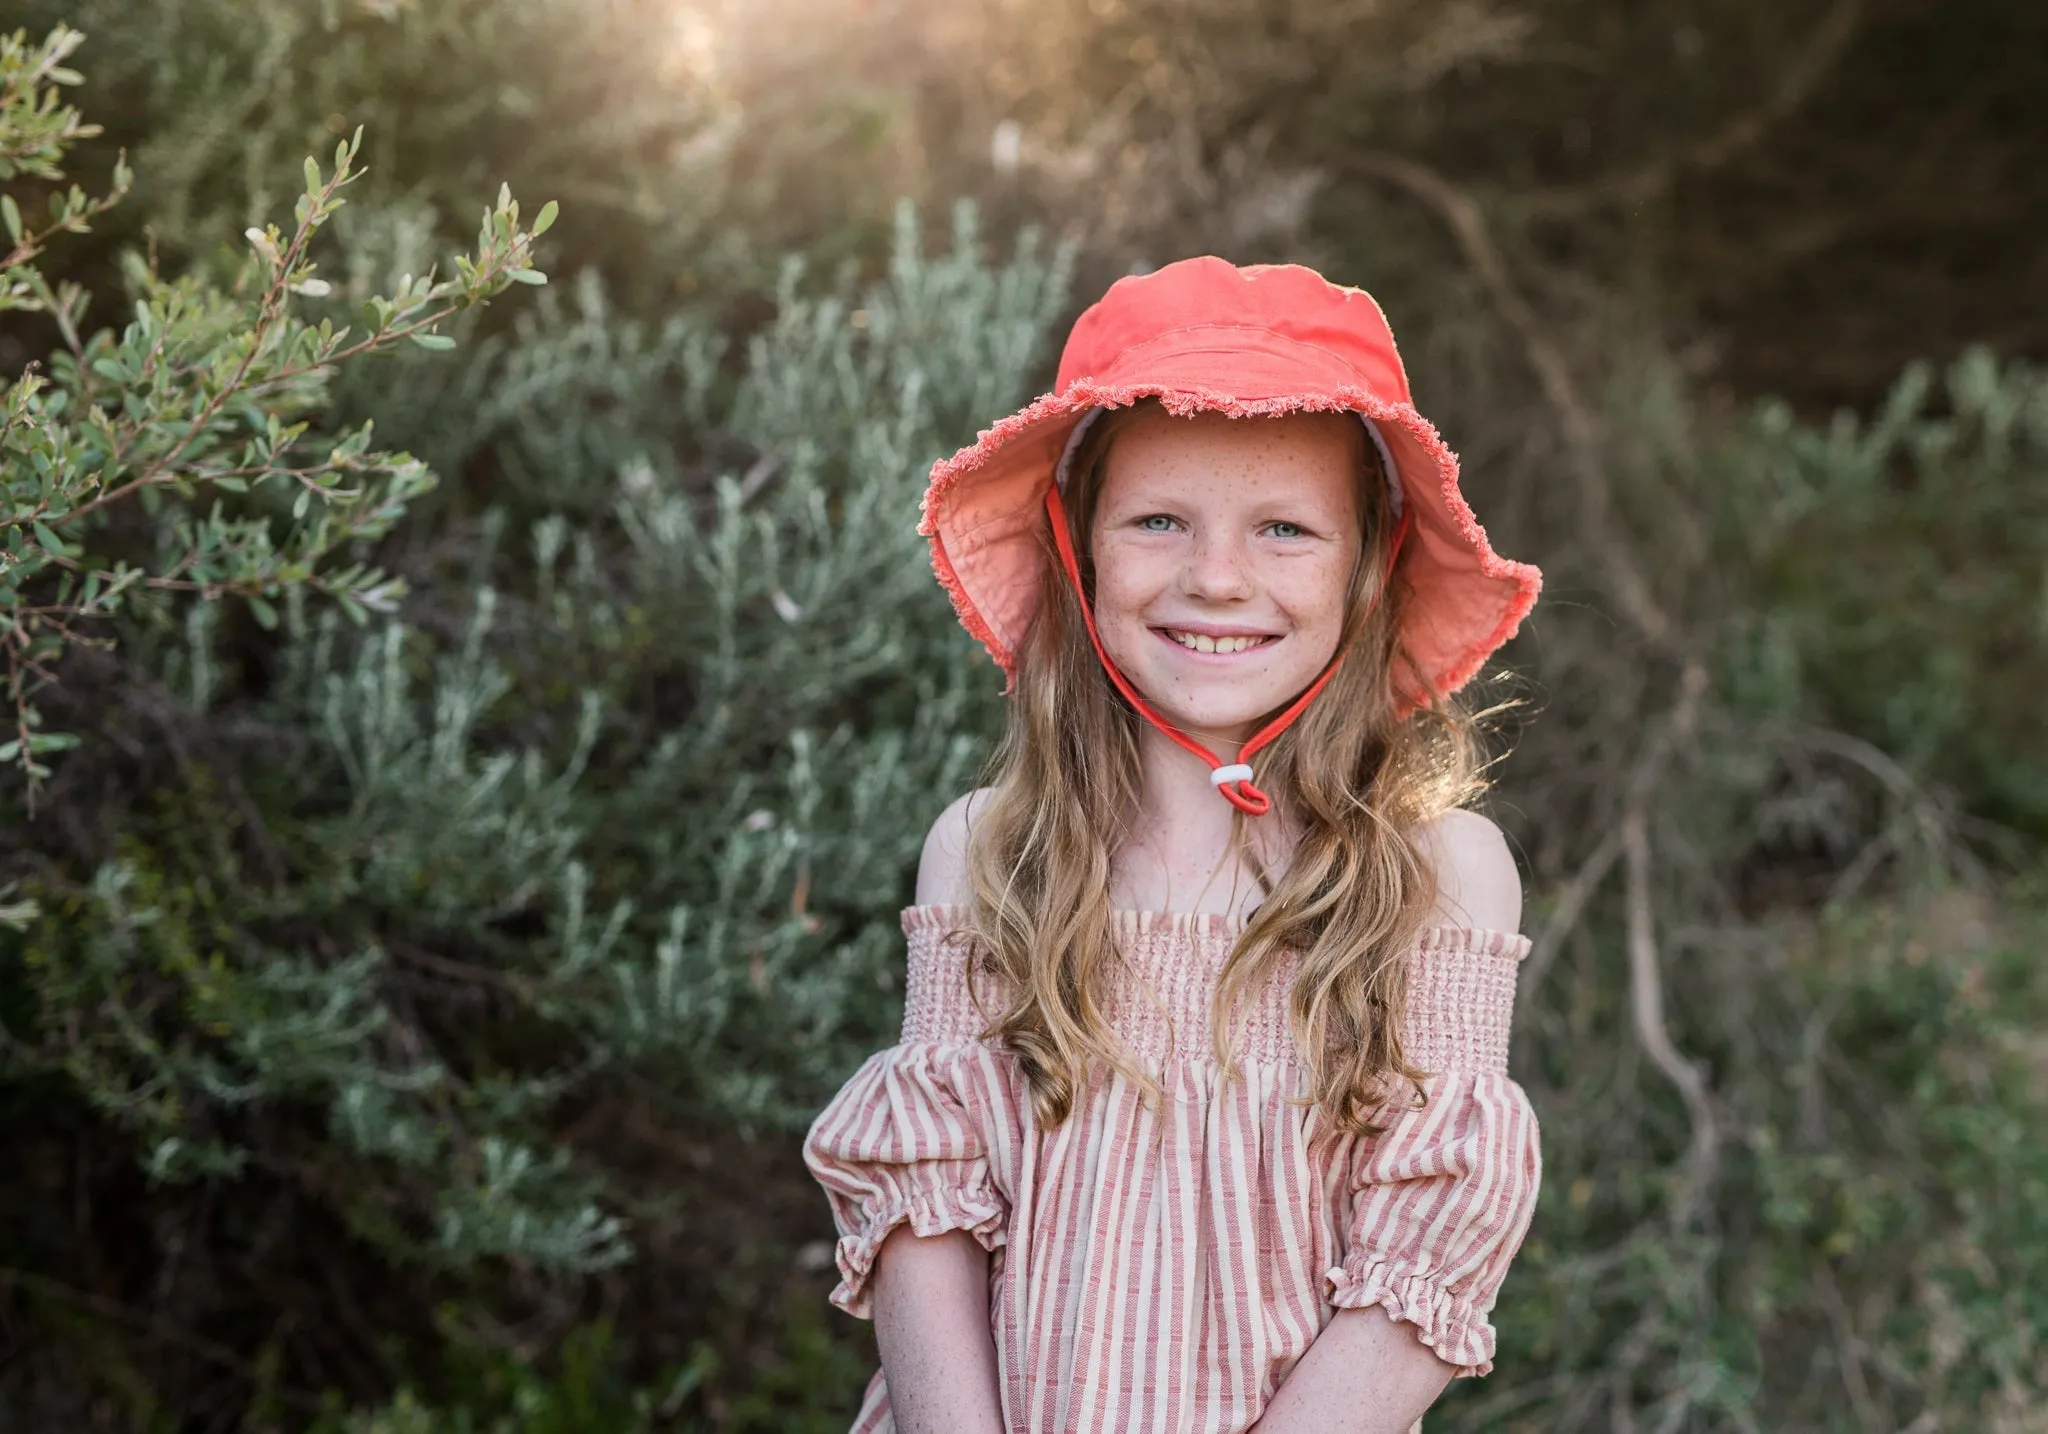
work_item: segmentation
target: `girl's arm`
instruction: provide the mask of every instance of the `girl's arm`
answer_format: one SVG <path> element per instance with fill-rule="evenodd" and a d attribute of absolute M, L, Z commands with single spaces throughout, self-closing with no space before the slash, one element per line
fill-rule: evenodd
<path fill-rule="evenodd" d="M 970 1233 L 960 1230 L 918 1238 L 907 1224 L 890 1233 L 878 1250 L 872 1278 L 876 1332 L 895 1428 L 899 1434 L 1004 1434 L 990 1307 L 990 1258 Z"/>
<path fill-rule="evenodd" d="M 1269 1434 L 1405 1434 L 1440 1395 L 1457 1370 L 1417 1339 L 1415 1329 L 1391 1319 L 1384 1308 L 1340 1309 L 1283 1382 L 1253 1431 Z M 1438 899 L 1430 921 L 1512 932 L 1519 928 L 1522 900 L 1520 877 L 1502 834 L 1490 820 L 1469 811 L 1450 811 L 1418 833 L 1438 880 Z"/>
<path fill-rule="evenodd" d="M 1456 1371 L 1416 1339 L 1412 1328 L 1395 1323 L 1380 1307 L 1339 1310 L 1286 1378 L 1249 1434 L 1406 1434 L 1437 1399 Z"/>
<path fill-rule="evenodd" d="M 990 1257 L 969 1231 L 957 1230 L 921 1238 L 906 1223 L 892 1231 L 877 1250 L 872 1278 L 876 1332 L 895 1429 L 903 1434 L 1004 1434 L 990 1307 Z M 920 905 L 972 901 L 972 888 L 964 866 L 970 804 L 980 790 L 954 801 L 937 819 L 924 844 L 914 898 Z"/>

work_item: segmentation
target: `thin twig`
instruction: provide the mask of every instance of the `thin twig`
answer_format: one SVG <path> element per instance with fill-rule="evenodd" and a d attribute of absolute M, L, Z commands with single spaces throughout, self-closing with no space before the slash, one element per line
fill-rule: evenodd
<path fill-rule="evenodd" d="M 309 1394 L 273 1382 L 273 1377 L 220 1344 L 191 1333 L 180 1325 L 131 1308 L 109 1298 L 74 1288 L 31 1272 L 0 1266 L 0 1282 L 146 1330 L 156 1337 L 239 1374 L 267 1392 L 297 1408 L 316 1411 L 323 1407 L 321 1400 Z"/>
<path fill-rule="evenodd" d="M 204 405 L 184 435 L 163 453 L 156 456 L 144 471 L 118 488 L 103 490 L 99 495 L 53 520 L 54 525 L 61 528 L 102 507 L 118 502 L 137 490 L 162 481 L 168 468 L 189 449 L 203 428 L 230 397 L 260 395 L 290 380 L 349 360 L 375 348 L 393 346 L 398 340 L 428 331 L 461 308 L 453 303 L 412 322 L 387 329 L 333 352 L 312 363 L 284 367 L 255 383 L 246 382 L 248 371 L 258 355 L 277 315 L 270 311 L 268 297 L 260 311 L 250 350 L 227 385 Z"/>
<path fill-rule="evenodd" d="M 1873 1397 L 1864 1374 L 1861 1355 L 1863 1342 L 1857 1334 L 1831 1268 L 1823 1261 L 1817 1265 L 1813 1279 L 1828 1318 L 1839 1358 L 1842 1383 L 1859 1426 L 1868 1434 L 1890 1434 L 1895 1427 L 1893 1421 L 1885 1418 Z"/>
<path fill-rule="evenodd" d="M 1968 850 L 1951 840 L 1951 823 L 1940 802 L 1894 758 L 1870 742 L 1833 729 L 1799 724 L 1773 724 L 1762 729 L 1763 736 L 1829 754 L 1851 763 L 1877 779 L 1906 812 L 1928 850 L 1949 861 L 1957 873 L 1973 883 L 1983 883 L 1988 875 Z"/>
<path fill-rule="evenodd" d="M 1576 927 L 1591 896 L 1612 869 L 1621 854 L 1620 833 L 1611 829 L 1562 889 L 1557 902 L 1532 944 L 1531 952 L 1523 964 L 1518 989 L 1518 1003 L 1527 1006 L 1541 988 L 1566 936 Z"/>
<path fill-rule="evenodd" d="M 763 452 L 752 464 L 742 478 L 739 495 L 739 503 L 744 506 L 780 471 L 781 458 L 773 452 Z"/>
<path fill-rule="evenodd" d="M 1634 805 L 1623 817 L 1622 834 L 1627 877 L 1627 941 L 1632 1015 L 1639 1041 L 1652 1062 L 1679 1090 L 1693 1128 L 1684 1181 L 1672 1208 L 1673 1224 L 1681 1227 L 1691 1222 L 1712 1180 L 1718 1157 L 1719 1131 L 1707 1083 L 1699 1068 L 1678 1050 L 1666 1025 L 1653 910 L 1650 896 L 1651 860 L 1644 809 Z"/>
<path fill-rule="evenodd" d="M 1837 0 L 1764 102 L 1732 117 L 1711 135 L 1676 155 L 1657 159 L 1625 175 L 1518 196 L 1515 202 L 1528 216 L 1544 218 L 1573 217 L 1602 204 L 1639 205 L 1668 191 L 1682 172 L 1715 170 L 1757 145 L 1775 125 L 1797 111 L 1842 56 L 1859 27 L 1864 9 L 1863 0 Z"/>
<path fill-rule="evenodd" d="M 399 959 L 453 980 L 489 986 L 516 996 L 523 1002 L 531 1001 L 531 991 L 526 983 L 504 972 L 449 958 L 395 937 L 386 937 L 385 946 Z"/>
<path fill-rule="evenodd" d="M 1523 345 L 1527 359 L 1563 428 L 1569 464 L 1577 484 L 1583 526 L 1608 573 L 1617 602 L 1639 633 L 1655 646 L 1670 652 L 1676 647 L 1675 626 L 1656 601 L 1628 549 L 1612 531 L 1611 506 L 1602 466 L 1598 423 L 1580 393 L 1563 354 L 1539 316 L 1515 286 L 1477 200 L 1425 164 L 1403 157 L 1366 151 L 1350 161 L 1360 172 L 1392 182 L 1432 206 L 1451 230 L 1468 262 Z"/>
<path fill-rule="evenodd" d="M 1609 830 L 1566 884 L 1525 960 L 1519 983 L 1518 1002 L 1526 1005 L 1541 987 L 1565 939 L 1576 926 L 1590 900 L 1622 855 L 1622 832 L 1618 826 Z M 1624 800 L 1629 808 L 1644 808 L 1661 780 L 1671 755 L 1693 732 L 1706 686 L 1706 670 L 1693 661 L 1682 670 L 1678 700 L 1657 733 L 1639 757 L 1629 779 Z"/>

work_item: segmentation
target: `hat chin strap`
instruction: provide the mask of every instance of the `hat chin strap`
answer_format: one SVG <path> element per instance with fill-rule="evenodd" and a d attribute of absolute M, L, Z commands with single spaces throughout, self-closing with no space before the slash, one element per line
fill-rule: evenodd
<path fill-rule="evenodd" d="M 1262 816 L 1272 808 L 1269 796 L 1253 784 L 1249 758 L 1280 735 L 1300 714 L 1333 677 L 1344 655 L 1340 648 L 1320 676 L 1280 714 L 1241 745 L 1238 763 L 1225 765 L 1207 748 L 1168 724 L 1137 692 L 1104 650 L 1082 582 L 1058 483 L 1047 487 L 1045 503 L 1062 563 L 1082 611 L 1090 640 L 1106 672 L 1120 693 L 1162 734 L 1211 768 L 1211 783 L 1234 807 L 1250 816 Z M 1403 509 L 1395 528 L 1388 567 L 1389 579 L 1412 524 L 1413 506 Z M 1369 618 L 1388 586 L 1382 583 L 1372 596 L 1365 615 Z"/>

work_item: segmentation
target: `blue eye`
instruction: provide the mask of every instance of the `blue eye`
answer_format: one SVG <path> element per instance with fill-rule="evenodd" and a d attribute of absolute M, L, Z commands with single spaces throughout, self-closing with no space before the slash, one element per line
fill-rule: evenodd
<path fill-rule="evenodd" d="M 1282 538 L 1301 536 L 1302 532 L 1299 526 L 1285 521 L 1277 521 L 1269 525 L 1269 529 L 1286 529 L 1291 531 L 1276 534 Z"/>
<path fill-rule="evenodd" d="M 1169 532 L 1173 521 L 1169 516 L 1162 514 L 1153 514 L 1140 520 L 1141 526 L 1145 531 L 1156 532 Z"/>

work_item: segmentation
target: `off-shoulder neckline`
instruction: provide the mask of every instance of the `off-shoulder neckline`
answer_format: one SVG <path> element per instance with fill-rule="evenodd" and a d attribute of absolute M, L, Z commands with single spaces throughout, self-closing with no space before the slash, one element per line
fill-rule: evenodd
<path fill-rule="evenodd" d="M 1220 913 L 1193 913 L 1113 907 L 1110 913 L 1113 929 L 1120 934 L 1185 934 L 1202 938 L 1239 934 L 1249 925 L 1249 918 Z M 1422 950 L 1466 950 L 1495 955 L 1509 955 L 1518 961 L 1527 955 L 1531 945 L 1528 936 L 1496 929 L 1441 923 L 1419 929 L 1416 944 Z M 913 904 L 902 909 L 901 922 L 906 935 L 917 929 L 940 930 L 964 924 L 972 919 L 972 907 L 964 903 Z"/>

